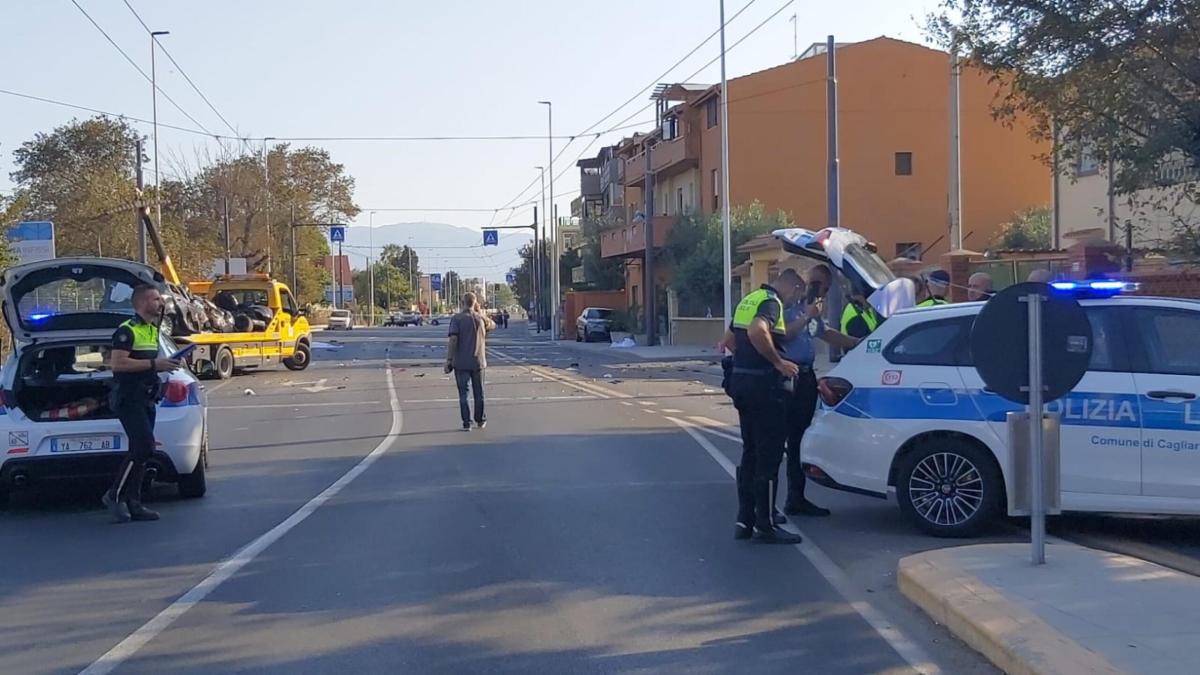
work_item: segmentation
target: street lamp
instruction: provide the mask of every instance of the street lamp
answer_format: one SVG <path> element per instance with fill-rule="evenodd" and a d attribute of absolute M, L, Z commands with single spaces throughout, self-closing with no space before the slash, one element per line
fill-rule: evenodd
<path fill-rule="evenodd" d="M 277 140 L 273 137 L 265 137 L 263 140 L 263 153 L 265 185 L 267 196 L 266 205 L 267 257 L 267 274 L 272 276 L 272 232 L 271 215 L 272 198 L 270 182 L 269 165 L 269 150 L 268 141 Z"/>
<path fill-rule="evenodd" d="M 729 141 L 728 98 L 726 70 L 725 23 L 724 0 L 720 0 L 720 61 L 721 83 L 720 99 L 721 107 L 721 179 L 722 183 L 720 197 L 722 209 L 723 301 L 723 317 L 724 325 L 730 325 L 732 318 L 731 276 L 732 270 L 731 227 L 731 202 L 729 168 Z"/>
<path fill-rule="evenodd" d="M 375 297 L 374 294 L 374 281 L 375 271 L 373 241 L 373 218 L 376 212 L 372 210 L 369 214 L 369 247 L 368 264 L 369 286 L 369 305 L 370 325 L 374 326 Z"/>
<path fill-rule="evenodd" d="M 542 318 L 544 310 L 545 297 L 543 261 L 544 249 L 543 245 L 545 228 L 545 223 L 550 214 L 546 209 L 546 169 L 543 165 L 536 167 L 541 173 L 541 196 L 542 222 L 541 233 L 538 229 L 535 212 L 533 257 L 532 255 L 534 277 L 531 281 L 531 289 L 534 295 L 534 307 L 538 334 L 542 331 Z"/>
<path fill-rule="evenodd" d="M 156 218 L 160 228 L 162 223 L 160 184 L 161 178 L 159 168 L 158 132 L 157 115 L 157 92 L 155 59 L 157 36 L 169 35 L 169 31 L 154 31 L 150 33 L 151 39 L 151 68 L 152 98 L 152 115 L 154 158 L 156 205 Z"/>
<path fill-rule="evenodd" d="M 537 102 L 547 106 L 548 120 L 548 133 L 547 137 L 549 162 L 547 170 L 549 174 L 549 184 L 548 207 L 545 218 L 550 224 L 550 243 L 553 252 L 550 257 L 551 297 L 551 340 L 559 340 L 558 310 L 560 289 L 559 284 L 559 252 L 557 224 L 554 220 L 554 205 L 553 141 L 552 102 L 548 101 Z"/>

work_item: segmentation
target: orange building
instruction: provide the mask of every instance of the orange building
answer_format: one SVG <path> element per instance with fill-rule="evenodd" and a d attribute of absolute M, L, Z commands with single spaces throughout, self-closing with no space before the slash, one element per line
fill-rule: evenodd
<path fill-rule="evenodd" d="M 840 199 L 840 223 L 873 239 L 885 260 L 905 255 L 933 263 L 949 248 L 950 68 L 948 53 L 888 38 L 837 46 Z M 826 61 L 823 43 L 788 64 L 729 80 L 730 191 L 734 207 L 760 201 L 770 210 L 785 210 L 799 227 L 820 228 L 827 224 L 826 171 Z M 635 261 L 645 249 L 643 188 L 647 171 L 645 148 L 650 143 L 654 193 L 655 246 L 660 246 L 676 217 L 690 213 L 707 215 L 720 210 L 720 87 L 676 83 L 659 87 L 655 92 L 658 126 L 649 134 L 638 134 L 605 151 L 606 167 L 595 189 L 611 196 L 619 175 L 624 194 L 604 200 L 602 255 Z M 1050 203 L 1050 170 L 1038 158 L 1049 149 L 1030 139 L 1024 127 L 1010 128 L 994 120 L 990 107 L 1000 90 L 983 72 L 964 66 L 960 80 L 961 216 L 964 248 L 983 250 L 1016 211 Z M 640 283 L 640 270 L 628 263 L 627 290 Z"/>

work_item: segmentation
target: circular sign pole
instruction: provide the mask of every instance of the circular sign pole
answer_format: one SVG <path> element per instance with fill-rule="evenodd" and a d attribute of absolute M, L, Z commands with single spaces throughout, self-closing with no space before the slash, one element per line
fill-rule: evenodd
<path fill-rule="evenodd" d="M 1042 342 L 1042 305 L 1043 297 L 1040 291 L 1034 291 L 1024 297 L 1028 311 L 1029 387 L 1029 404 L 1028 408 L 1031 456 L 1031 528 L 1032 562 L 1036 565 L 1045 564 L 1045 527 L 1043 433 L 1042 413 L 1043 403 Z"/>

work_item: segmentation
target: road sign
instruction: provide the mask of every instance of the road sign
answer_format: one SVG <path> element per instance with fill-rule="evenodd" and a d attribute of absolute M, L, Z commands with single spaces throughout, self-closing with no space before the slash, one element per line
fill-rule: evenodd
<path fill-rule="evenodd" d="M 354 301 L 354 289 L 352 284 L 343 284 L 341 294 L 337 295 L 337 286 L 333 284 L 327 284 L 324 289 L 324 295 L 326 303 L 341 305 L 346 303 L 350 303 Z"/>
<path fill-rule="evenodd" d="M 341 243 L 345 241 L 345 227 L 339 225 L 337 226 L 330 226 L 329 235 L 330 233 L 330 241 L 334 243 Z"/>
<path fill-rule="evenodd" d="M 483 246 L 498 246 L 499 234 L 497 230 L 483 230 Z"/>
<path fill-rule="evenodd" d="M 431 273 L 430 276 L 430 280 L 431 290 L 435 292 L 440 292 L 442 289 L 442 275 L 439 273 Z"/>
<path fill-rule="evenodd" d="M 506 283 L 511 286 L 516 283 L 516 275 L 510 272 L 506 274 Z"/>
<path fill-rule="evenodd" d="M 52 223 L 47 221 L 28 221 L 18 223 L 14 226 L 7 229 L 5 234 L 12 251 L 17 257 L 19 263 L 26 263 L 56 258 L 54 242 L 54 227 Z"/>

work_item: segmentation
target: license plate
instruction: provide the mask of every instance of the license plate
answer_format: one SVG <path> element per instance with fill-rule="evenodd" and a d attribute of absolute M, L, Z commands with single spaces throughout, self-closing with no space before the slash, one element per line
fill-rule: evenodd
<path fill-rule="evenodd" d="M 51 439 L 51 452 L 61 453 L 70 452 L 105 451 L 121 450 L 120 436 L 111 435 L 103 436 L 77 436 Z"/>

